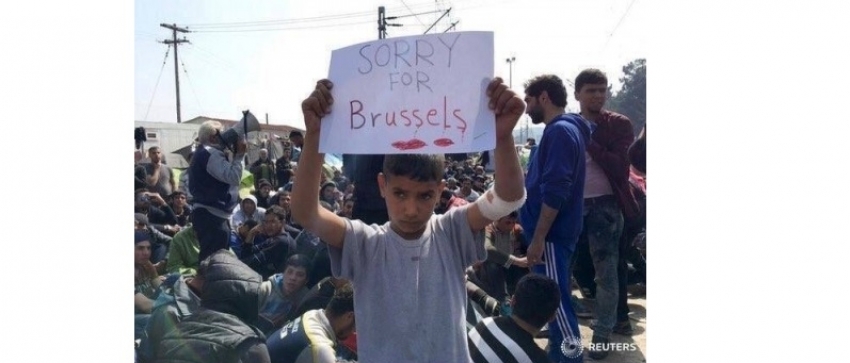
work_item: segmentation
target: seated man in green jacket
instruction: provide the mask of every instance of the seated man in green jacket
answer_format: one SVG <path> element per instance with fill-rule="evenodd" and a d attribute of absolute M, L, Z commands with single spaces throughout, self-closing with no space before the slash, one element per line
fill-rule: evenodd
<path fill-rule="evenodd" d="M 195 276 L 198 266 L 198 258 L 200 250 L 199 242 L 196 234 L 192 226 L 188 226 L 180 231 L 172 238 L 171 245 L 167 261 L 166 269 L 168 273 L 179 273 L 185 276 Z"/>

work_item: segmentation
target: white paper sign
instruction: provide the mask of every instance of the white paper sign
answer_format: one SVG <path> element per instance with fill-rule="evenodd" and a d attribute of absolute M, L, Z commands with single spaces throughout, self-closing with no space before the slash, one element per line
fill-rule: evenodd
<path fill-rule="evenodd" d="M 492 32 L 456 32 L 431 35 L 402 37 L 363 43 L 336 50 L 332 54 L 329 78 L 334 84 L 332 91 L 334 102 L 331 114 L 323 118 L 319 148 L 322 153 L 369 154 L 426 153 L 460 153 L 487 150 L 495 148 L 495 114 L 489 109 L 486 87 L 494 75 L 494 41 Z"/>

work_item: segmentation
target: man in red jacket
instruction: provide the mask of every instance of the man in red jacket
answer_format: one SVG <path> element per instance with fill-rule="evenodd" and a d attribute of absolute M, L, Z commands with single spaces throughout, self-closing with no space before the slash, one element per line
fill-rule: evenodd
<path fill-rule="evenodd" d="M 597 309 L 596 314 L 598 319 L 593 326 L 592 346 L 600 346 L 595 343 L 608 343 L 611 332 L 622 332 L 631 330 L 631 326 L 615 326 L 617 317 L 619 244 L 625 218 L 632 218 L 637 212 L 637 204 L 629 185 L 629 168 L 628 149 L 634 140 L 633 123 L 625 116 L 603 109 L 607 95 L 608 83 L 606 75 L 598 69 L 585 69 L 575 79 L 575 97 L 580 105 L 582 117 L 595 125 L 590 141 L 586 144 L 586 167 L 584 197 L 584 224 L 578 247 L 588 248 L 595 272 Z M 608 354 L 608 350 L 591 350 L 588 355 L 595 360 L 603 359 Z M 625 325 L 631 324 L 626 320 Z"/>

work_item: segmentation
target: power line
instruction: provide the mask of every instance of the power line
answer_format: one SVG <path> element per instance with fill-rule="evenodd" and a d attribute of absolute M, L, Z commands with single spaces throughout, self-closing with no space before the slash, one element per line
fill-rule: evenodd
<path fill-rule="evenodd" d="M 636 0 L 632 0 L 627 8 L 612 31 L 609 35 L 603 48 L 604 49 L 602 50 L 607 49 L 608 44 L 624 19 L 629 13 L 630 10 L 635 1 Z"/>
<path fill-rule="evenodd" d="M 202 23 L 188 24 L 187 27 L 194 28 L 230 28 L 249 27 L 264 26 L 283 25 L 310 22 L 323 22 L 327 21 L 361 17 L 373 17 L 373 11 L 364 11 L 358 12 L 308 17 L 250 21 L 234 22 L 208 23 Z M 420 8 L 431 5 L 426 3 L 410 5 L 404 4 L 407 9 L 412 12 L 412 8 Z M 390 11 L 397 11 L 402 9 L 398 8 L 387 9 Z"/>
<path fill-rule="evenodd" d="M 144 116 L 143 120 L 146 121 L 156 92 L 157 91 L 159 82 L 165 66 L 167 61 L 168 56 L 170 49 L 170 45 L 168 45 L 160 72 L 159 73 L 154 90 L 148 105 L 145 116 Z"/>
<path fill-rule="evenodd" d="M 452 8 L 450 8 L 444 12 L 427 30 L 422 34 L 427 34 L 441 19 L 451 12 Z"/>
<path fill-rule="evenodd" d="M 283 25 L 296 24 L 308 22 L 324 22 L 333 20 L 337 20 L 369 16 L 372 13 L 353 13 L 349 14 L 343 14 L 327 16 L 323 16 L 303 18 L 281 19 L 276 20 L 258 21 L 235 22 L 227 23 L 213 23 L 189 25 L 190 28 L 234 28 L 247 27 L 266 26 Z"/>
<path fill-rule="evenodd" d="M 365 24 L 374 22 L 374 20 L 369 20 L 365 21 L 337 24 L 318 25 L 297 27 L 274 28 L 254 29 L 232 30 L 197 30 L 192 32 L 197 34 L 204 33 L 228 33 L 251 32 L 278 31 L 293 30 L 310 29 L 325 28 L 340 27 Z"/>
<path fill-rule="evenodd" d="M 175 71 L 176 102 L 176 107 L 177 123 L 181 123 L 180 95 L 179 82 L 178 59 L 178 46 L 182 43 L 190 43 L 185 37 L 182 39 L 177 40 L 177 32 L 187 33 L 189 32 L 186 28 L 177 27 L 176 24 L 170 24 L 161 23 L 160 26 L 164 28 L 172 30 L 172 40 L 165 40 L 161 42 L 164 44 L 174 45 L 175 51 L 174 63 Z"/>
<path fill-rule="evenodd" d="M 192 83 L 188 75 L 187 68 L 184 63 L 182 59 L 181 62 L 180 60 L 181 64 L 183 67 L 184 73 L 186 76 L 186 78 L 189 83 L 192 90 L 194 96 L 195 96 L 199 109 L 202 113 L 206 114 L 203 107 L 200 102 L 196 92 Z"/>
<path fill-rule="evenodd" d="M 205 48 L 200 47 L 196 44 L 191 44 L 190 49 L 196 50 L 202 53 L 208 57 L 214 58 L 223 65 L 225 65 L 225 68 L 234 68 L 236 67 L 233 63 L 228 60 L 218 56 Z"/>
<path fill-rule="evenodd" d="M 422 22 L 418 15 L 414 13 L 414 12 L 407 4 L 404 0 L 400 0 L 402 3 L 407 9 L 423 27 L 426 26 L 424 22 Z"/>

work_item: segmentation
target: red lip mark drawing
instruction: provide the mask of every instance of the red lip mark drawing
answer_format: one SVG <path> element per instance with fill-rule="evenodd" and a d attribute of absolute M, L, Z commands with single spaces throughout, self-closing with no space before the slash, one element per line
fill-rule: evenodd
<path fill-rule="evenodd" d="M 447 147 L 453 145 L 454 143 L 451 139 L 447 138 L 440 138 L 433 141 L 434 145 L 442 147 Z"/>
<path fill-rule="evenodd" d="M 400 150 L 410 150 L 419 149 L 425 147 L 427 144 L 423 141 L 415 138 L 407 141 L 398 141 L 391 144 L 394 147 Z"/>

